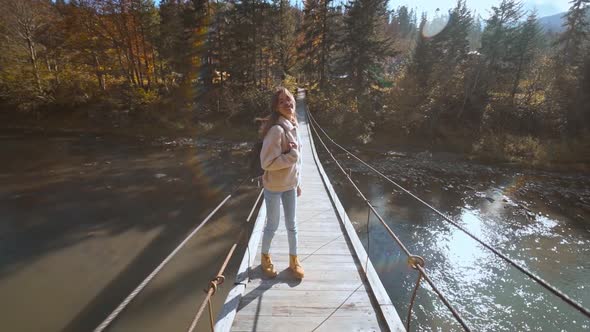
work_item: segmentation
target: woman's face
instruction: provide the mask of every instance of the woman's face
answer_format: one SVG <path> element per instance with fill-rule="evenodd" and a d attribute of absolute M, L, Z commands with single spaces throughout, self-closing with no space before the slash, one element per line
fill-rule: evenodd
<path fill-rule="evenodd" d="M 295 101 L 291 97 L 284 93 L 281 93 L 278 98 L 278 110 L 285 118 L 290 119 L 293 117 L 295 110 Z"/>

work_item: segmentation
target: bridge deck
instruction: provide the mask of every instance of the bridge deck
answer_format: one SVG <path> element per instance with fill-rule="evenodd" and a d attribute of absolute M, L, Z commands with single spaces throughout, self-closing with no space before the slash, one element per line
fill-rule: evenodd
<path fill-rule="evenodd" d="M 373 331 L 390 330 L 392 322 L 386 322 L 384 318 L 393 313 L 395 319 L 394 330 L 400 330 L 401 323 L 390 303 L 382 303 L 363 272 L 364 258 L 357 255 L 358 245 L 353 246 L 345 228 L 340 222 L 327 190 L 322 180 L 322 176 L 314 160 L 311 135 L 304 109 L 304 100 L 300 96 L 297 107 L 303 151 L 303 195 L 298 199 L 297 216 L 299 235 L 299 255 L 306 277 L 301 281 L 294 279 L 288 269 L 288 247 L 287 238 L 281 206 L 281 223 L 271 246 L 271 255 L 279 274 L 275 279 L 268 279 L 262 276 L 260 265 L 260 240 L 266 211 L 263 205 L 260 210 L 250 243 L 250 249 L 256 248 L 256 255 L 245 255 L 238 280 L 243 280 L 243 287 L 237 286 L 231 290 L 216 325 L 216 331 L 226 331 L 231 326 L 232 331 L 338 331 Z M 244 272 L 250 262 L 249 283 Z M 384 290 L 377 291 L 383 296 Z M 387 311 L 384 317 L 383 310 Z"/>

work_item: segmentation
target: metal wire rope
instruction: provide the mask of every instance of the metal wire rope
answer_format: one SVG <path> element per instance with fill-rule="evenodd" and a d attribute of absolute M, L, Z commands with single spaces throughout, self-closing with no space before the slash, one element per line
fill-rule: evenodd
<path fill-rule="evenodd" d="M 197 322 L 204 311 L 206 305 L 209 304 L 209 313 L 210 317 L 211 331 L 215 330 L 213 326 L 214 326 L 213 315 L 212 311 L 211 298 L 217 291 L 217 287 L 223 283 L 225 279 L 223 274 L 237 246 L 235 242 L 232 246 L 215 278 L 211 280 L 207 293 L 206 297 L 200 306 L 192 322 L 187 331 L 192 332 L 196 327 Z"/>
<path fill-rule="evenodd" d="M 220 202 L 214 210 L 187 236 L 164 260 L 140 283 L 119 305 L 98 327 L 94 329 L 94 332 L 100 332 L 105 330 L 118 316 L 127 306 L 146 286 L 162 269 L 186 244 L 198 231 L 204 227 L 215 214 L 240 188 L 249 178 L 245 178 L 232 190 L 230 194 L 226 196 L 224 200 Z"/>
<path fill-rule="evenodd" d="M 574 300 L 567 295 L 556 288 L 543 279 L 500 252 L 482 240 L 477 237 L 460 225 L 441 212 L 400 185 L 393 180 L 382 173 L 369 164 L 362 160 L 352 153 L 334 141 L 317 122 L 308 110 L 308 115 L 313 122 L 317 125 L 325 136 L 330 141 L 339 148 L 395 186 L 417 200 L 424 205 L 440 216 L 446 221 L 456 227 L 496 255 L 500 257 L 504 260 L 546 289 L 576 309 L 590 319 L 590 310 L 584 307 L 579 303 Z"/>
<path fill-rule="evenodd" d="M 413 255 L 401 241 L 397 235 L 390 228 L 361 191 L 337 160 L 319 135 L 314 125 L 310 123 L 312 129 L 315 133 L 321 144 L 355 189 L 359 195 L 366 203 L 369 208 L 375 215 L 390 235 L 396 242 L 408 257 L 411 267 L 419 271 L 421 276 L 428 283 L 445 305 L 451 312 L 455 318 L 465 331 L 471 331 L 471 329 L 457 311 L 450 303 L 429 277 L 424 269 L 423 270 L 424 261 L 421 257 Z"/>

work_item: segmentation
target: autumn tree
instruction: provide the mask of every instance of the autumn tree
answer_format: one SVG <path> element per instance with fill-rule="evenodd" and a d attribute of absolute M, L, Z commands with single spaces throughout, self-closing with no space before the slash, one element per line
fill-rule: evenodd
<path fill-rule="evenodd" d="M 43 87 L 39 65 L 38 53 L 41 47 L 38 40 L 38 36 L 47 26 L 53 13 L 51 1 L 31 0 L 0 0 L 0 19 L 2 23 L 3 38 L 9 47 L 15 47 L 11 50 L 15 56 L 25 56 L 30 66 L 30 79 L 33 83 L 37 94 L 42 96 L 44 87 Z"/>
<path fill-rule="evenodd" d="M 158 39 L 156 43 L 158 49 L 161 74 L 165 84 L 174 83 L 178 83 L 178 75 L 182 75 L 185 71 L 186 42 L 184 38 L 183 11 L 183 6 L 180 0 L 161 0 L 159 8 L 159 30 Z"/>

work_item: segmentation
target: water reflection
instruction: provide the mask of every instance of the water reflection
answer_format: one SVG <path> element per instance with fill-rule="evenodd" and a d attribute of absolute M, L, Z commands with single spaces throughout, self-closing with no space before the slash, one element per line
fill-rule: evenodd
<path fill-rule="evenodd" d="M 154 141 L 122 137 L 105 137 L 83 134 L 14 133 L 0 138 L 0 150 L 7 155 L 0 167 L 0 309 L 3 313 L 2 328 L 9 331 L 89 331 L 96 327 L 178 244 L 221 201 L 242 175 L 238 162 L 243 158 L 244 149 L 222 142 L 160 139 Z M 215 274 L 233 241 L 247 241 L 249 226 L 243 224 L 257 193 L 247 186 L 237 194 L 161 272 L 114 324 L 113 330 L 146 330 L 158 331 L 186 328 L 191 321 L 197 304 L 204 295 L 202 289 Z M 227 276 L 235 275 L 239 258 L 230 263 Z M 227 288 L 223 288 L 214 302 L 217 308 Z M 245 252 L 240 246 L 236 252 Z M 30 319 L 32 311 L 36 319 Z"/>
<path fill-rule="evenodd" d="M 372 156 L 371 161 L 442 212 L 450 216 L 469 231 L 551 283 L 587 307 L 590 307 L 590 279 L 586 277 L 590 266 L 590 232 L 587 225 L 564 215 L 571 201 L 554 197 L 544 192 L 528 191 L 524 189 L 560 186 L 567 188 L 581 186 L 580 196 L 587 195 L 588 177 L 551 175 L 547 173 L 524 175 L 517 170 L 465 162 L 438 160 L 421 160 L 412 156 L 401 158 L 382 157 Z M 343 160 L 347 169 L 352 169 L 354 179 L 388 224 L 414 254 L 423 256 L 426 260 L 426 269 L 436 284 L 475 330 L 488 331 L 578 331 L 590 328 L 589 320 L 553 295 L 549 293 L 459 230 L 408 196 L 395 189 L 340 155 L 338 159 Z M 402 319 L 407 316 L 408 303 L 417 275 L 407 266 L 406 258 L 374 216 L 370 220 L 370 229 L 367 237 L 367 209 L 332 163 L 327 162 L 326 168 L 376 268 Z M 448 310 L 424 282 L 417 297 L 412 325 L 418 331 L 462 330 Z M 328 160 L 321 150 L 320 160 Z M 584 220 L 589 216 L 582 211 Z M 559 204 L 549 204 L 550 199 Z"/>

